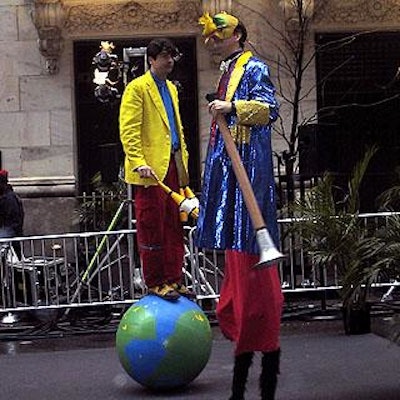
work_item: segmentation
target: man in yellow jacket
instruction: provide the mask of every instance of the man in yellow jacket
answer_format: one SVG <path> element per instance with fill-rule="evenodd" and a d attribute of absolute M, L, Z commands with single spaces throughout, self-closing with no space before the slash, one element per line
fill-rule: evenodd
<path fill-rule="evenodd" d="M 120 136 L 125 155 L 125 181 L 134 185 L 135 213 L 137 224 L 137 238 L 145 282 L 150 293 L 171 300 L 176 300 L 181 295 L 192 295 L 182 283 L 182 266 L 184 254 L 183 229 L 179 214 L 179 209 L 168 194 L 161 189 L 154 178 L 154 175 L 173 190 L 179 192 L 180 187 L 187 185 L 188 167 L 188 157 L 179 110 L 178 93 L 176 86 L 166 78 L 172 72 L 178 51 L 169 39 L 153 39 L 147 47 L 147 56 L 150 69 L 143 75 L 131 81 L 127 86 L 123 94 L 120 111 Z"/>

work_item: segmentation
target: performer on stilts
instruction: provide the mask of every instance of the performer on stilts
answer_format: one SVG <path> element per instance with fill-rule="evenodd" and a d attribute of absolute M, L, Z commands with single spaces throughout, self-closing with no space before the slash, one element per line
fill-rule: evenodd
<path fill-rule="evenodd" d="M 255 352 L 262 352 L 262 370 L 260 378 L 261 399 L 274 400 L 280 361 L 280 325 L 283 297 L 276 263 L 263 268 L 254 268 L 260 257 L 260 250 L 256 238 L 256 233 L 235 174 L 220 129 L 216 121 L 222 114 L 225 118 L 247 174 L 258 205 L 273 241 L 278 245 L 278 232 L 276 210 L 276 199 L 271 146 L 271 125 L 278 117 L 278 104 L 275 98 L 275 90 L 270 78 L 268 66 L 244 49 L 247 33 L 245 26 L 234 16 L 222 12 L 212 17 L 207 12 L 198 20 L 203 27 L 203 34 L 212 54 L 221 57 L 221 75 L 215 92 L 209 98 L 209 110 L 213 118 L 211 125 L 208 151 L 206 159 L 199 217 L 197 227 L 196 245 L 204 248 L 225 250 L 225 275 L 217 310 L 217 316 L 222 333 L 235 343 L 235 359 L 231 400 L 244 399 L 247 376 Z"/>

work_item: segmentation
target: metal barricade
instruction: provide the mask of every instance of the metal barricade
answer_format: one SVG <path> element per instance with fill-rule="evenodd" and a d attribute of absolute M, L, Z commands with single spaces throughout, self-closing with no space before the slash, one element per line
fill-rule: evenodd
<path fill-rule="evenodd" d="M 292 231 L 291 226 L 300 219 L 296 218 L 278 219 L 282 251 L 287 255 L 287 259 L 280 263 L 279 267 L 283 291 L 288 293 L 293 292 L 311 292 L 341 289 L 341 284 L 337 269 L 334 267 L 329 269 L 325 267 L 315 268 L 310 258 L 303 248 L 301 235 L 298 230 Z M 362 221 L 366 232 L 374 232 L 381 229 L 385 229 L 388 225 L 388 220 L 392 215 L 400 213 L 388 212 L 383 212 L 379 213 L 365 213 L 358 215 Z M 372 285 L 375 287 L 392 287 L 397 284 L 394 277 L 387 277 L 387 281 L 382 280 Z"/>
<path fill-rule="evenodd" d="M 69 308 L 110 304 L 118 304 L 131 303 L 139 299 L 147 292 L 142 275 L 139 257 L 135 249 L 136 230 L 125 230 L 24 237 L 0 240 L 1 255 L 0 260 L 0 277 L 1 281 L 0 300 L 0 311 L 10 311 L 46 308 Z M 206 307 L 213 309 L 217 300 L 223 275 L 223 255 L 213 251 L 202 251 L 194 247 L 193 236 L 195 228 L 185 226 L 185 254 L 182 267 L 185 284 L 197 294 L 198 301 Z M 17 245 L 21 248 L 21 255 L 19 258 L 14 250 Z"/>
<path fill-rule="evenodd" d="M 0 239 L 0 312 L 46 308 L 58 308 L 69 309 L 77 307 L 133 303 L 147 293 L 142 274 L 139 257 L 135 249 L 136 229 L 127 230 L 108 231 Z M 288 257 L 279 264 L 283 292 L 314 292 L 340 289 L 340 283 L 337 271 L 315 270 L 309 258 L 302 248 L 301 236 L 289 229 L 294 220 L 287 218 L 278 220 L 281 237 L 281 249 Z M 184 283 L 196 293 L 198 301 L 204 309 L 214 311 L 218 300 L 224 272 L 224 253 L 197 248 L 194 243 L 195 227 L 186 226 L 185 231 L 185 254 L 183 262 Z M 389 213 L 361 215 L 368 229 L 380 229 L 385 227 Z M 397 284 L 389 281 L 377 283 L 391 289 L 391 294 Z"/>
<path fill-rule="evenodd" d="M 114 231 L 26 237 L 7 239 L 0 239 L 1 256 L 0 261 L 0 277 L 1 281 L 0 302 L 0 310 L 13 311 L 34 308 L 75 307 L 87 305 L 130 302 L 144 294 L 144 287 L 137 258 L 132 248 L 128 244 L 128 238 L 135 235 L 135 230 Z M 19 258 L 14 250 L 17 244 L 22 250 Z"/>

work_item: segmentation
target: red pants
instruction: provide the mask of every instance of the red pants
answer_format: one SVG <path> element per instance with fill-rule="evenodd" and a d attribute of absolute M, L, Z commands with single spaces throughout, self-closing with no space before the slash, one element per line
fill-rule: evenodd
<path fill-rule="evenodd" d="M 283 295 L 281 289 L 277 266 L 261 269 L 254 269 L 250 268 L 259 260 L 259 256 L 235 251 L 225 251 L 225 274 L 219 302 L 217 308 L 217 316 L 222 333 L 236 344 L 235 355 L 247 352 L 257 351 L 268 352 L 277 350 L 280 346 L 279 338 L 281 317 L 283 302 Z"/>
<path fill-rule="evenodd" d="M 176 283 L 181 282 L 184 252 L 183 237 L 183 228 L 180 218 L 178 205 L 158 186 L 151 186 L 146 188 L 142 186 L 135 186 L 135 214 L 137 222 L 137 240 L 143 271 L 145 282 L 148 287 L 152 287 L 165 283 Z M 171 158 L 169 169 L 163 182 L 173 190 L 179 192 L 179 187 L 178 178 L 175 161 Z"/>

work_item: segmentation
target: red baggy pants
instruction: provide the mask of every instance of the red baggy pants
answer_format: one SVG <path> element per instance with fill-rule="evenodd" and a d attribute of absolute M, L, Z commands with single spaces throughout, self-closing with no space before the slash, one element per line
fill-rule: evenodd
<path fill-rule="evenodd" d="M 259 256 L 230 250 L 225 252 L 225 273 L 219 302 L 217 308 L 217 316 L 222 333 L 236 344 L 235 355 L 247 352 L 257 351 L 268 352 L 277 350 L 280 346 L 280 327 L 283 299 L 277 266 L 260 269 L 255 269 L 251 267 L 259 261 Z"/>
<path fill-rule="evenodd" d="M 145 282 L 148 287 L 152 287 L 166 283 L 181 283 L 184 252 L 183 233 L 183 228 L 180 218 L 178 205 L 158 186 L 142 187 L 144 186 L 135 186 L 135 214 L 137 222 L 137 238 L 139 253 L 141 260 Z M 164 183 L 173 190 L 179 192 L 179 184 L 175 161 L 172 156 L 169 167 Z"/>

